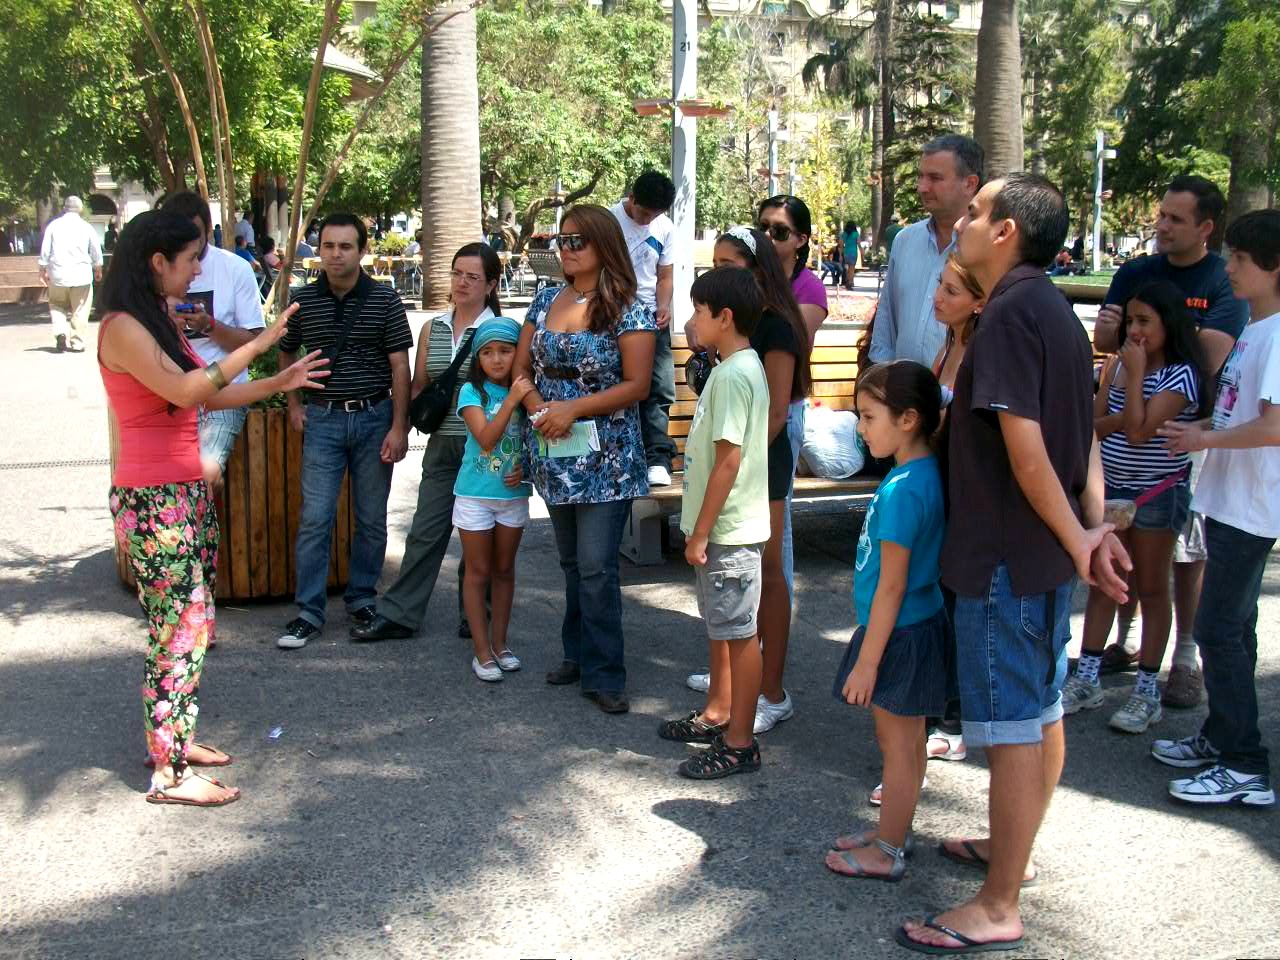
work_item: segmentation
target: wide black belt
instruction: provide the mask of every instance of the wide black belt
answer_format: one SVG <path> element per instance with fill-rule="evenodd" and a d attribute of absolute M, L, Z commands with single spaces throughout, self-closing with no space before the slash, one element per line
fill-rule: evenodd
<path fill-rule="evenodd" d="M 323 394 L 308 396 L 308 403 L 325 407 L 330 411 L 340 409 L 347 413 L 359 412 L 370 409 L 390 396 L 390 390 L 384 389 L 363 398 L 341 400 L 324 398 Z"/>

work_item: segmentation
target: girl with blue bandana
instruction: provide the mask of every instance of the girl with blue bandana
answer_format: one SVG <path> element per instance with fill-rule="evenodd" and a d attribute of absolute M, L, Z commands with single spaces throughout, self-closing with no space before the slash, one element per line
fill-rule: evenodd
<path fill-rule="evenodd" d="M 520 326 L 510 318 L 494 317 L 481 324 L 474 337 L 473 351 L 476 359 L 458 396 L 458 414 L 469 430 L 454 490 L 453 524 L 460 532 L 465 568 L 462 596 L 474 643 L 473 671 L 479 679 L 491 682 L 502 681 L 505 672 L 520 670 L 521 662 L 506 644 L 514 591 L 514 560 L 529 513 L 530 485 L 523 480 L 521 461 L 521 401 L 534 387 L 524 376 L 511 380 Z M 491 594 L 491 614 L 486 614 L 486 593 Z"/>

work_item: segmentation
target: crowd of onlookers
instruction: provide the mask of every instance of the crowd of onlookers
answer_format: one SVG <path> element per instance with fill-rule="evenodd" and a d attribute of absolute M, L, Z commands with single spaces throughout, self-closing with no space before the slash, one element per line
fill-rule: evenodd
<path fill-rule="evenodd" d="M 354 533 L 344 603 L 352 642 L 406 639 L 419 633 L 454 529 L 459 532 L 458 636 L 470 640 L 470 673 L 497 684 L 524 665 L 507 640 L 517 601 L 516 561 L 534 490 L 546 504 L 565 585 L 561 662 L 545 675 L 551 686 L 573 686 L 607 714 L 629 711 L 618 548 L 635 499 L 680 482 L 680 526 L 707 635 L 708 669 L 687 676 L 703 705 L 659 725 L 660 738 L 697 747 L 677 766 L 681 776 L 709 780 L 761 769 L 760 736 L 797 714 L 783 677 L 796 594 L 790 504 L 810 385 L 809 356 L 827 313 L 827 290 L 809 266 L 812 216 L 800 197 L 777 195 L 715 241 L 712 268 L 692 284 L 693 317 L 672 317 L 675 184 L 650 170 L 611 208 L 583 203 L 566 210 L 555 239 L 567 283 L 539 291 L 520 323 L 501 315 L 499 257 L 487 243 L 466 243 L 452 259 L 450 308 L 412 334 L 401 298 L 360 268 L 370 237 L 360 217 L 332 213 L 307 238 L 323 268 L 265 328 L 245 250 L 255 245 L 249 216 L 236 225 L 236 253 L 218 248 L 207 203 L 183 193 L 125 226 L 103 287 L 99 362 L 122 442 L 110 496 L 117 536 L 132 563 L 152 632 L 142 694 L 154 803 L 225 805 L 240 792 L 199 771 L 233 758 L 194 739 L 198 678 L 213 635 L 217 539 L 211 498 L 249 401 L 283 389 L 291 428 L 303 435 L 295 613 L 276 645 L 298 651 L 326 631 L 330 539 L 344 474 L 353 483 Z M 884 763 L 879 825 L 837 837 L 826 865 L 845 876 L 894 882 L 904 876 L 927 762 L 985 749 L 991 768 L 991 836 L 945 840 L 943 854 L 987 874 L 971 902 L 895 932 L 902 946 L 926 952 L 1016 948 L 1023 940 L 1018 892 L 1037 875 L 1030 851 L 1064 763 L 1064 717 L 1102 705 L 1100 673 L 1135 669 L 1134 689 L 1108 722 L 1119 732 L 1143 734 L 1171 708 L 1208 704 L 1208 719 L 1190 736 L 1153 741 L 1154 759 L 1186 771 L 1168 790 L 1185 803 L 1274 805 L 1254 686 L 1257 603 L 1263 571 L 1280 524 L 1273 482 L 1280 460 L 1280 211 L 1239 216 L 1227 229 L 1228 260 L 1212 250 L 1225 209 L 1217 187 L 1199 177 L 1176 177 L 1160 203 L 1157 254 L 1128 263 L 1114 276 L 1092 338 L 1047 275 L 1070 228 L 1064 197 L 1044 178 L 1016 174 L 984 180 L 983 150 L 972 139 L 948 134 L 923 147 L 917 189 L 927 216 L 896 231 L 855 391 L 859 433 L 880 483 L 857 536 L 849 644 L 833 669 L 835 698 L 872 711 Z M 406 456 L 410 427 L 428 434 L 418 500 L 399 571 L 380 596 L 392 467 Z M 668 421 L 676 392 L 670 335 L 677 319 L 693 352 L 684 381 L 699 395 L 680 464 Z M 1066 659 L 1073 588 L 1082 581 L 1089 592 L 1080 659 L 1072 673 Z M 863 238 L 854 223 L 842 230 L 838 279 L 858 264 Z M 248 382 L 248 363 L 277 346 L 277 375 Z M 280 268 L 269 243 L 257 244 L 263 272 Z M 1159 684 L 1172 631 L 1172 668 Z M 1141 643 L 1129 638 L 1140 610 Z"/>

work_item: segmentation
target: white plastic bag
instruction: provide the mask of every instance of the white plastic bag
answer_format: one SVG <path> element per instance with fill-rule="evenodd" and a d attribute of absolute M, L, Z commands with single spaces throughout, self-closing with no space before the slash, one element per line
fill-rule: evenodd
<path fill-rule="evenodd" d="M 806 411 L 801 456 L 814 476 L 832 479 L 843 479 L 858 473 L 865 464 L 865 452 L 857 433 L 857 415 L 851 411 L 836 411 L 824 406 L 810 406 Z"/>

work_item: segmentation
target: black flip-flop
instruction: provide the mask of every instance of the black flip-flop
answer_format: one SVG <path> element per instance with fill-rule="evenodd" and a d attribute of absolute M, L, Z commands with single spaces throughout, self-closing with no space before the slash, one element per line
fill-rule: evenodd
<path fill-rule="evenodd" d="M 958 955 L 1015 950 L 1022 946 L 1024 941 L 1023 937 L 1007 940 L 980 942 L 942 924 L 937 923 L 933 918 L 926 918 L 923 922 L 924 926 L 942 933 L 959 942 L 963 946 L 955 947 L 927 944 L 913 939 L 904 927 L 899 927 L 894 934 L 895 941 L 905 948 L 919 953 L 933 955 Z"/>
<path fill-rule="evenodd" d="M 979 854 L 976 848 L 969 839 L 958 840 L 969 856 L 964 856 L 953 851 L 948 848 L 945 841 L 938 845 L 938 850 L 943 856 L 952 861 L 960 864 L 985 871 L 989 868 L 989 862 Z M 1039 881 L 1038 871 L 1029 878 L 1024 878 L 1021 883 L 1021 887 L 1026 888 L 1037 885 Z"/>

